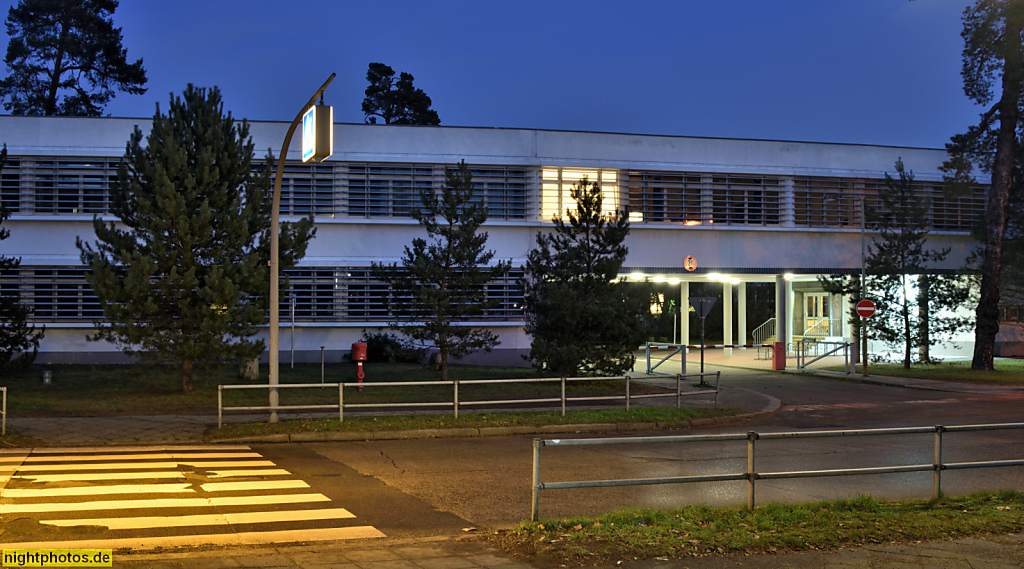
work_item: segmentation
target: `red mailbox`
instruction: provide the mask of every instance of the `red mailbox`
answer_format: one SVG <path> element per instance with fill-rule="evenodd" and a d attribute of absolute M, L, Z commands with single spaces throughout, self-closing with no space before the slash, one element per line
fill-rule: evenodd
<path fill-rule="evenodd" d="M 365 376 L 363 369 L 363 364 L 367 359 L 367 344 L 364 342 L 357 342 L 352 344 L 352 350 L 351 354 L 352 360 L 357 363 L 357 380 L 361 384 Z M 363 387 L 358 387 L 360 391 Z"/>

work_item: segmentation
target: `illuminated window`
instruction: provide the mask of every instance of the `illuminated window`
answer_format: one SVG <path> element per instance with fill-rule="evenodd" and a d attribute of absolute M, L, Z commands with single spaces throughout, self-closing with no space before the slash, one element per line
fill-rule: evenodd
<path fill-rule="evenodd" d="M 550 220 L 556 216 L 565 216 L 566 210 L 576 210 L 576 201 L 570 197 L 570 190 L 585 177 L 590 182 L 598 183 L 602 191 L 602 212 L 606 215 L 613 216 L 619 204 L 618 187 L 618 176 L 616 170 L 544 168 L 542 174 L 542 219 Z"/>

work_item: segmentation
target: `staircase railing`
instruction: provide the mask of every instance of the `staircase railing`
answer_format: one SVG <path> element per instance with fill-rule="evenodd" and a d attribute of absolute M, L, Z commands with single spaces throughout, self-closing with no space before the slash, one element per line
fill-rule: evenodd
<path fill-rule="evenodd" d="M 776 318 L 772 317 L 754 329 L 751 335 L 754 344 L 765 344 L 769 338 L 776 336 Z"/>

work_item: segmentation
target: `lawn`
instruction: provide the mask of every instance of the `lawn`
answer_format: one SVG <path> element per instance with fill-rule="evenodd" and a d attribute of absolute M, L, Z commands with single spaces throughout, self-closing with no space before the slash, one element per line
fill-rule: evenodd
<path fill-rule="evenodd" d="M 579 517 L 523 523 L 511 529 L 495 532 L 487 536 L 504 552 L 537 565 L 561 567 L 590 566 L 613 566 L 625 560 L 670 559 L 723 554 L 743 555 L 830 549 L 872 544 L 894 543 L 1015 533 L 1024 530 L 1024 492 L 998 492 L 959 497 L 944 497 L 937 502 L 919 500 L 880 501 L 870 497 L 802 504 L 770 504 L 751 511 L 740 508 L 717 508 L 698 506 L 669 510 L 626 510 L 596 517 Z"/>
<path fill-rule="evenodd" d="M 868 374 L 895 377 L 929 379 L 969 383 L 1004 385 L 1019 385 L 1024 386 L 1024 359 L 995 358 L 994 371 L 982 370 L 972 370 L 970 360 L 957 360 L 931 364 L 914 364 L 909 370 L 903 368 L 902 364 L 894 363 L 869 363 Z"/>
<path fill-rule="evenodd" d="M 120 365 L 56 365 L 29 369 L 0 376 L 0 384 L 8 387 L 8 411 L 11 416 L 107 416 L 161 414 L 217 414 L 218 384 L 244 384 L 235 377 L 234 369 L 208 369 L 199 371 L 194 382 L 195 390 L 188 394 L 181 393 L 179 371 L 172 366 Z M 452 403 L 454 385 L 422 386 L 404 386 L 407 382 L 440 380 L 440 373 L 417 364 L 382 364 L 366 365 L 367 382 L 386 382 L 389 386 L 368 386 L 364 389 L 345 388 L 345 405 L 427 402 Z M 559 398 L 561 389 L 559 383 L 535 383 L 459 386 L 460 402 L 536 398 Z M 538 378 L 537 372 L 531 369 L 472 366 L 454 366 L 449 369 L 449 378 L 457 380 Z M 338 388 L 312 388 L 280 389 L 280 405 L 338 404 Z M 624 380 L 570 382 L 566 389 L 566 396 L 625 396 Z M 294 368 L 283 364 L 280 373 L 281 384 L 321 384 L 320 364 L 298 364 Z M 266 406 L 268 395 L 266 388 L 224 391 L 224 407 Z M 326 366 L 323 377 L 324 383 L 355 382 L 356 366 L 350 363 L 337 363 Z M 658 390 L 654 387 L 631 383 L 631 393 L 638 394 Z M 43 369 L 53 372 L 51 385 L 42 384 Z"/>

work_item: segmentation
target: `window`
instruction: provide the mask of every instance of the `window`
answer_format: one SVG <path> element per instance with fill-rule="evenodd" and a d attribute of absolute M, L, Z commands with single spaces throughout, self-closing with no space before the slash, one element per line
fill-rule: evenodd
<path fill-rule="evenodd" d="M 576 210 L 576 201 L 570 197 L 570 190 L 584 178 L 593 183 L 597 183 L 601 186 L 602 202 L 602 213 L 611 216 L 618 209 L 619 201 L 617 179 L 617 171 L 613 170 L 544 168 L 542 172 L 542 193 L 541 214 L 543 221 L 549 221 L 558 216 L 565 216 L 566 210 Z"/>
<path fill-rule="evenodd" d="M 59 160 L 36 160 L 30 172 L 35 213 L 99 214 L 108 212 L 109 207 L 109 185 L 116 180 L 117 160 L 61 159 Z"/>
<path fill-rule="evenodd" d="M 340 211 L 340 207 L 335 207 L 334 192 L 334 169 L 331 163 L 309 164 L 286 162 L 283 170 L 280 212 L 284 215 L 331 217 Z"/>
<path fill-rule="evenodd" d="M 720 224 L 767 225 L 778 225 L 780 220 L 780 182 L 778 178 L 755 176 L 713 176 L 712 181 L 712 223 Z"/>
<path fill-rule="evenodd" d="M 667 222 L 682 223 L 686 225 L 697 225 L 702 223 L 702 178 L 700 174 L 663 173 L 659 172 L 634 172 L 628 174 L 628 202 L 631 222 Z"/>
<path fill-rule="evenodd" d="M 475 200 L 484 205 L 487 209 L 489 220 L 504 220 L 525 219 L 527 212 L 527 172 L 525 168 L 521 168 L 494 166 L 470 166 L 474 191 Z M 455 166 L 450 166 L 448 170 L 454 170 Z"/>
<path fill-rule="evenodd" d="M 21 212 L 20 201 L 20 177 L 19 160 L 8 158 L 5 162 L 4 167 L 0 172 L 0 205 L 10 213 Z"/>
<path fill-rule="evenodd" d="M 417 165 L 351 164 L 348 168 L 348 215 L 358 217 L 411 217 L 412 210 L 420 204 L 419 191 L 431 191 L 435 188 L 433 167 Z"/>
<path fill-rule="evenodd" d="M 836 227 L 859 226 L 861 213 L 860 208 L 860 199 L 864 194 L 864 183 L 857 184 L 853 179 L 823 178 L 795 178 L 794 183 L 794 223 L 799 226 L 822 227 Z"/>

